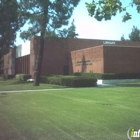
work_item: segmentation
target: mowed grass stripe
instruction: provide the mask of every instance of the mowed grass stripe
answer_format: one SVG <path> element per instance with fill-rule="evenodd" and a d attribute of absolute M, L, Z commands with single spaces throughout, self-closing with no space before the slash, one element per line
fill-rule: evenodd
<path fill-rule="evenodd" d="M 137 89 L 127 88 L 109 88 L 99 89 L 80 89 L 60 91 L 55 91 L 32 93 L 19 93 L 7 94 L 7 96 L 0 99 L 0 111 L 4 110 L 0 116 L 6 116 L 3 122 L 1 118 L 1 123 L 5 124 L 5 127 L 8 128 L 9 123 L 4 122 L 11 122 L 12 124 L 9 128 L 15 127 L 15 130 L 7 129 L 13 134 L 16 130 L 18 135 L 19 133 L 23 138 L 38 139 L 48 139 L 53 140 L 62 139 L 68 139 L 72 140 L 74 139 L 78 140 L 83 139 L 102 139 L 107 140 L 112 139 L 116 140 L 121 139 L 127 139 L 126 134 L 127 130 L 131 127 L 139 127 L 139 122 L 138 117 L 140 116 L 139 107 L 139 93 Z"/>

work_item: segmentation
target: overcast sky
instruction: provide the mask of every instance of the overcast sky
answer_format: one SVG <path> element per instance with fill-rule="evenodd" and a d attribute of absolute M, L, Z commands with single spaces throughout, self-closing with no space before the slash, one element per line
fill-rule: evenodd
<path fill-rule="evenodd" d="M 76 32 L 77 33 L 79 34 L 78 38 L 96 39 L 111 40 L 120 40 L 121 37 L 124 33 L 125 38 L 128 38 L 128 35 L 131 31 L 133 26 L 137 26 L 140 30 L 139 18 L 140 20 L 140 14 L 138 14 L 135 7 L 131 8 L 132 7 L 128 8 L 129 11 L 132 15 L 132 19 L 124 23 L 123 21 L 122 23 L 122 14 L 119 14 L 111 19 L 110 21 L 102 21 L 100 22 L 93 18 L 95 17 L 89 17 L 85 4 L 85 2 L 90 2 L 93 0 L 81 0 L 81 1 L 77 7 L 75 9 L 73 15 L 70 20 L 70 24 L 73 19 L 75 20 Z M 19 33 L 17 37 L 16 45 L 19 45 L 23 43 L 23 40 L 19 39 Z M 128 4 L 129 0 L 122 0 L 126 6 Z"/>

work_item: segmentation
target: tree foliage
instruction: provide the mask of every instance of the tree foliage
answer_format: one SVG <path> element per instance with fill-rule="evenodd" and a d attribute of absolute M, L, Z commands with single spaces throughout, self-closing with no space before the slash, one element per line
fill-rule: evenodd
<path fill-rule="evenodd" d="M 86 2 L 86 5 L 89 15 L 92 16 L 99 21 L 104 20 L 102 19 L 109 20 L 110 20 L 112 16 L 116 16 L 116 14 L 121 13 L 123 13 L 123 20 L 122 18 L 123 22 L 124 22 L 132 18 L 132 16 L 127 10 L 127 8 L 131 6 L 131 7 L 135 7 L 138 13 L 140 13 L 140 0 L 130 0 L 129 4 L 125 6 L 124 6 L 122 1 L 120 0 L 93 0 L 92 3 L 90 3 Z"/>
<path fill-rule="evenodd" d="M 0 61 L 1 59 L 0 63 L 2 64 L 3 56 L 7 53 L 8 53 L 10 47 L 14 45 L 14 43 L 16 36 L 16 32 L 19 28 L 20 25 L 18 21 L 18 5 L 16 0 L 0 0 Z"/>
<path fill-rule="evenodd" d="M 124 36 L 123 34 L 121 37 L 121 41 L 126 41 L 125 37 Z"/>
<path fill-rule="evenodd" d="M 128 41 L 126 40 L 133 41 L 140 41 L 140 30 L 135 26 L 133 26 L 131 33 L 129 35 L 129 39 L 125 39 L 123 34 L 122 38 L 121 36 L 121 41 Z"/>
<path fill-rule="evenodd" d="M 79 0 L 50 0 L 52 1 L 46 0 L 41 0 L 39 1 L 35 0 L 29 1 L 31 0 L 20 0 L 21 10 L 20 14 L 22 19 L 24 19 L 24 22 L 29 24 L 30 28 L 29 26 L 28 30 L 24 31 L 21 33 L 21 37 L 24 39 L 28 39 L 32 38 L 41 33 L 42 28 L 46 27 L 45 28 L 44 32 L 47 37 L 68 37 L 66 36 L 62 36 L 62 31 L 70 30 L 61 28 L 64 26 L 67 26 L 69 22 L 69 20 L 72 15 L 74 8 L 78 4 Z M 74 21 L 72 24 L 74 25 Z M 46 12 L 45 14 L 43 13 Z"/>
<path fill-rule="evenodd" d="M 77 38 L 78 34 L 76 32 L 76 27 L 74 23 L 74 20 L 73 20 L 70 27 L 69 26 L 66 38 Z"/>
<path fill-rule="evenodd" d="M 34 85 L 37 86 L 39 85 L 39 79 L 41 71 L 42 61 L 43 57 L 44 45 L 44 40 L 46 36 L 52 37 L 57 36 L 59 36 L 58 37 L 62 35 L 62 30 L 65 31 L 62 27 L 68 25 L 70 17 L 71 17 L 74 9 L 77 5 L 79 1 L 79 0 L 35 0 L 20 0 L 19 4 L 20 4 L 21 9 L 20 12 L 20 16 L 21 20 L 25 23 L 28 22 L 29 26 L 30 26 L 27 31 L 23 31 L 20 36 L 24 39 L 29 39 L 36 36 L 36 35 L 40 35 L 40 44 L 38 53 L 36 61 L 34 76 Z"/>
<path fill-rule="evenodd" d="M 19 28 L 18 23 L 18 5 L 16 1 L 17 0 L 1 0 L 0 3 L 0 42 L 1 46 L 6 46 L 13 45 L 16 37 L 16 32 Z"/>
<path fill-rule="evenodd" d="M 73 20 L 70 27 L 67 29 L 64 28 L 63 30 L 59 32 L 59 36 L 57 37 L 64 38 L 75 38 L 79 35 L 76 33 L 76 27 L 74 23 L 74 20 Z M 57 36 L 57 35 L 56 34 L 56 36 Z"/>
<path fill-rule="evenodd" d="M 129 35 L 129 39 L 132 41 L 140 41 L 140 30 L 135 26 L 133 26 L 132 31 Z"/>

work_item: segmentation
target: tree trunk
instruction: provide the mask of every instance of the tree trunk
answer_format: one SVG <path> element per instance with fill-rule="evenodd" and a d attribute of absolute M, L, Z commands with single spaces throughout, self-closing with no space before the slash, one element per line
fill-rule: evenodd
<path fill-rule="evenodd" d="M 40 77 L 42 65 L 43 56 L 44 48 L 44 32 L 45 31 L 41 32 L 40 41 L 39 49 L 36 61 L 35 65 L 34 78 L 34 86 L 39 86 L 40 81 Z"/>
<path fill-rule="evenodd" d="M 40 82 L 40 77 L 42 65 L 43 56 L 44 48 L 44 43 L 45 37 L 46 25 L 48 21 L 47 17 L 48 13 L 48 3 L 44 2 L 46 3 L 42 6 L 44 6 L 44 11 L 41 30 L 40 42 L 38 54 L 36 60 L 35 66 L 34 77 L 34 84 L 32 85 L 36 86 L 39 86 Z"/>

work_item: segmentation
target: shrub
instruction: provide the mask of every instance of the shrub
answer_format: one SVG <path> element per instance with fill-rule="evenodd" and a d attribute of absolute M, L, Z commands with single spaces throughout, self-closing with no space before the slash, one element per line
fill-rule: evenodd
<path fill-rule="evenodd" d="M 4 74 L 1 76 L 2 80 L 12 79 L 15 78 L 15 75 L 9 74 Z"/>
<path fill-rule="evenodd" d="M 93 78 L 87 77 L 79 76 L 77 77 L 63 77 L 62 80 L 62 85 L 66 86 L 75 87 L 92 87 L 96 85 L 97 80 Z"/>
<path fill-rule="evenodd" d="M 140 79 L 140 73 L 117 73 L 115 74 L 111 73 L 113 74 L 102 74 L 102 79 Z"/>
<path fill-rule="evenodd" d="M 27 74 L 17 74 L 16 77 L 17 80 L 20 81 L 28 81 L 26 80 L 31 79 L 31 75 Z"/>
<path fill-rule="evenodd" d="M 40 82 L 43 83 L 48 83 L 47 77 L 45 76 L 40 76 Z"/>
<path fill-rule="evenodd" d="M 3 80 L 2 74 L 0 77 L 0 81 Z"/>
<path fill-rule="evenodd" d="M 105 79 L 103 80 L 107 79 L 105 80 L 113 79 L 117 79 L 116 74 L 112 73 L 107 73 L 103 74 L 100 74 L 98 75 L 99 79 Z"/>
<path fill-rule="evenodd" d="M 3 74 L 2 76 L 2 80 L 7 80 L 7 78 L 6 74 Z"/>
<path fill-rule="evenodd" d="M 62 85 L 62 77 L 56 76 L 52 77 L 48 77 L 48 79 L 47 79 L 49 84 L 53 84 Z"/>
<path fill-rule="evenodd" d="M 11 79 L 15 78 L 15 75 L 9 75 L 11 74 L 7 75 L 7 79 Z"/>
<path fill-rule="evenodd" d="M 119 73 L 115 75 L 117 79 L 140 79 L 140 73 Z"/>
<path fill-rule="evenodd" d="M 67 86 L 72 87 L 91 87 L 96 85 L 97 80 L 93 78 L 86 77 L 80 76 L 59 76 L 61 77 L 57 76 L 59 77 L 48 77 L 48 81 L 50 84 L 54 84 Z"/>
<path fill-rule="evenodd" d="M 77 72 L 73 74 L 75 75 L 73 76 L 81 76 L 82 73 Z"/>
<path fill-rule="evenodd" d="M 87 77 L 91 77 L 97 79 L 102 79 L 106 80 L 111 79 L 140 79 L 140 73 L 107 73 L 103 74 L 93 73 L 75 73 L 74 75 Z"/>

